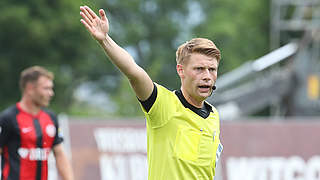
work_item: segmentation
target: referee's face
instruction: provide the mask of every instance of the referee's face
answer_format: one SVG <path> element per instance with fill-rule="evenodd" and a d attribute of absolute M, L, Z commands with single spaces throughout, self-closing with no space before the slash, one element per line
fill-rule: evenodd
<path fill-rule="evenodd" d="M 210 96 L 213 90 L 212 88 L 216 81 L 217 77 L 218 63 L 216 59 L 199 53 L 193 53 L 189 58 L 183 65 L 180 65 L 182 70 L 177 69 L 182 82 L 182 89 L 186 99 L 194 105 L 198 106 L 202 106 L 203 101 Z"/>

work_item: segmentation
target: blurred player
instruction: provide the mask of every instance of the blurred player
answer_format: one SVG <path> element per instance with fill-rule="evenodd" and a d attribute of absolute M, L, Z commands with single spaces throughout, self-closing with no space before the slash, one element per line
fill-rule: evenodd
<path fill-rule="evenodd" d="M 43 108 L 48 106 L 51 99 L 54 94 L 53 89 L 53 74 L 42 67 L 34 66 L 22 71 L 20 79 L 20 86 L 22 93 L 22 98 L 18 103 L 6 109 L 0 116 L 0 146 L 2 169 L 1 180 L 48 180 L 48 157 L 52 149 L 56 160 L 57 168 L 63 180 L 73 180 L 73 175 L 70 163 L 64 151 L 62 144 L 63 139 L 59 133 L 59 126 L 56 116 Z"/>
<path fill-rule="evenodd" d="M 148 147 L 147 151 L 148 161 L 148 180 L 199 180 L 201 179 L 212 180 L 214 176 L 216 163 L 222 149 L 219 138 L 220 130 L 218 113 L 215 108 L 204 100 L 210 96 L 215 87 L 220 56 L 220 52 L 213 42 L 207 39 L 201 38 L 195 38 L 181 45 L 176 52 L 177 72 L 181 80 L 181 90 L 170 91 L 164 87 L 153 82 L 145 71 L 135 63 L 134 59 L 122 48 L 115 43 L 108 34 L 109 30 L 109 23 L 104 11 L 99 9 L 100 18 L 88 6 L 82 6 L 80 14 L 82 17 L 81 22 L 102 47 L 111 61 L 128 79 L 141 104 L 142 108 L 147 120 L 147 131 Z"/>

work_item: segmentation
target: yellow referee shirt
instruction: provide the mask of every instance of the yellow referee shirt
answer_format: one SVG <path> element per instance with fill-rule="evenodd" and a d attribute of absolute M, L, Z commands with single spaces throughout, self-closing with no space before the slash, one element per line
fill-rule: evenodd
<path fill-rule="evenodd" d="M 219 137 L 220 131 L 218 111 L 212 106 L 212 111 L 206 119 L 202 117 L 191 110 L 185 107 L 174 92 L 168 90 L 162 86 L 156 84 L 157 88 L 157 96 L 155 101 L 151 108 L 147 113 L 142 106 L 147 122 L 147 138 L 148 174 L 148 180 L 213 180 L 215 172 L 216 163 L 222 150 Z"/>

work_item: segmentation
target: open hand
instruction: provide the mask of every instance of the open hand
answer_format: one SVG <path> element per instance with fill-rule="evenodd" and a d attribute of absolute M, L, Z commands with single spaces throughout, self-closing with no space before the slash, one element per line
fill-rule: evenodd
<path fill-rule="evenodd" d="M 81 15 L 83 19 L 80 20 L 81 22 L 95 39 L 100 42 L 104 40 L 106 37 L 108 33 L 109 29 L 109 23 L 104 11 L 105 10 L 100 9 L 99 12 L 100 17 L 99 17 L 87 6 L 80 6 L 80 15 Z"/>

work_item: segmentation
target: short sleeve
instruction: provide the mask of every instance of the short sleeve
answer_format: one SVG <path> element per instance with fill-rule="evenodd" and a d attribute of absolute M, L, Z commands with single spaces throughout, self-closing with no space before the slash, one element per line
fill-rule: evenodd
<path fill-rule="evenodd" d="M 164 87 L 155 83 L 155 84 L 157 88 L 157 94 L 156 99 L 150 110 L 148 112 L 141 106 L 142 109 L 146 117 L 149 127 L 156 128 L 160 127 L 164 125 L 168 122 L 168 115 L 172 109 L 172 100 L 173 96 L 175 96 L 173 92 L 170 91 Z"/>
<path fill-rule="evenodd" d="M 59 144 L 63 142 L 63 137 L 61 128 L 59 126 L 55 127 L 57 128 L 57 132 L 53 143 L 53 146 Z"/>
<path fill-rule="evenodd" d="M 63 142 L 64 139 L 63 138 L 62 132 L 60 128 L 58 120 L 55 114 L 51 112 L 48 112 L 53 122 L 56 129 L 56 134 L 54 138 L 53 145 L 54 146 Z"/>
<path fill-rule="evenodd" d="M 156 99 L 157 95 L 157 88 L 155 84 L 154 83 L 154 87 L 152 93 L 148 99 L 144 101 L 142 101 L 138 99 L 141 104 L 146 112 L 150 112 L 149 111 L 153 105 Z"/>

